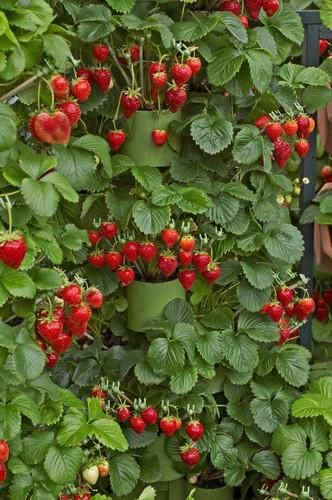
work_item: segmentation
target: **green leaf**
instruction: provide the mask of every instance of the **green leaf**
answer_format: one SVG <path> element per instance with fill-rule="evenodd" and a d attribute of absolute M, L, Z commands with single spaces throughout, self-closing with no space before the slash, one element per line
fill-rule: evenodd
<path fill-rule="evenodd" d="M 232 123 L 215 115 L 206 115 L 193 121 L 191 125 L 191 134 L 196 144 L 205 152 L 211 155 L 219 153 L 225 149 L 232 142 L 233 132 Z"/>
<path fill-rule="evenodd" d="M 217 431 L 211 444 L 211 459 L 213 466 L 219 469 L 224 469 L 227 465 L 231 465 L 236 459 L 237 455 L 237 450 L 233 446 L 233 441 L 231 437 L 223 432 Z"/>
<path fill-rule="evenodd" d="M 292 344 L 288 344 L 279 349 L 276 361 L 276 368 L 281 377 L 289 384 L 295 387 L 299 387 L 306 384 L 310 371 L 310 366 L 309 362 L 311 355 L 309 351 L 304 347 Z"/>
<path fill-rule="evenodd" d="M 106 140 L 101 137 L 94 135 L 89 134 L 81 137 L 72 142 L 72 146 L 76 148 L 80 148 L 93 153 L 100 159 L 106 169 L 108 175 L 111 176 L 112 174 L 112 169 L 111 158 L 108 144 Z"/>
<path fill-rule="evenodd" d="M 311 113 L 323 108 L 332 100 L 332 91 L 329 87 L 321 86 L 313 87 L 309 86 L 304 90 L 303 95 L 303 102 L 308 112 Z"/>
<path fill-rule="evenodd" d="M 178 371 L 183 368 L 184 364 L 184 350 L 180 342 L 175 340 L 169 340 L 165 338 L 158 338 L 153 340 L 149 348 L 148 353 L 148 360 L 158 374 L 161 369 L 161 371 L 170 375 L 173 373 Z"/>
<path fill-rule="evenodd" d="M 193 187 L 184 187 L 179 190 L 179 194 L 181 195 L 181 199 L 176 203 L 182 211 L 194 214 L 199 214 L 203 213 L 208 209 L 211 204 L 210 200 L 203 190 Z"/>
<path fill-rule="evenodd" d="M 50 447 L 54 440 L 54 433 L 50 431 L 42 431 L 38 430 L 26 436 L 23 441 L 23 451 L 24 461 L 29 464 L 37 464 L 41 462 L 45 457 Z"/>
<path fill-rule="evenodd" d="M 112 8 L 118 12 L 122 13 L 126 13 L 130 12 L 133 7 L 135 3 L 135 0 L 106 0 L 106 3 Z"/>
<path fill-rule="evenodd" d="M 11 352 L 15 350 L 16 348 L 16 341 L 14 336 L 13 333 L 12 327 L 0 321 L 0 347 L 3 347 L 7 349 L 7 350 Z"/>
<path fill-rule="evenodd" d="M 43 34 L 44 49 L 45 53 L 54 60 L 55 67 L 61 71 L 65 70 L 67 62 L 71 57 L 71 52 L 68 44 L 65 38 L 59 35 L 51 33 Z"/>
<path fill-rule="evenodd" d="M 206 326 L 210 328 L 214 328 L 220 330 L 231 329 L 233 325 L 233 314 L 232 310 L 228 307 L 220 307 L 209 312 L 201 319 L 201 323 Z"/>
<path fill-rule="evenodd" d="M 252 339 L 259 342 L 276 342 L 279 338 L 279 329 L 277 325 L 267 317 L 260 314 L 247 312 L 248 311 L 241 311 L 238 322 L 238 330 L 245 333 Z"/>
<path fill-rule="evenodd" d="M 8 149 L 13 146 L 16 140 L 16 115 L 7 104 L 0 103 L 0 151 L 4 151 Z"/>
<path fill-rule="evenodd" d="M 298 442 L 300 443 L 293 443 L 287 447 L 282 456 L 282 466 L 286 475 L 292 479 L 304 479 L 312 476 L 321 469 L 322 463 L 322 456 L 317 450 L 309 449 L 309 451 L 304 443 Z"/>
<path fill-rule="evenodd" d="M 58 172 L 51 172 L 42 178 L 41 181 L 49 183 L 55 186 L 60 195 L 66 200 L 73 203 L 78 203 L 79 199 L 79 196 L 66 179 Z"/>
<path fill-rule="evenodd" d="M 298 424 L 292 424 L 290 425 L 279 425 L 273 434 L 272 439 L 272 448 L 278 455 L 282 455 L 286 448 L 292 444 L 303 443 L 303 445 L 306 441 L 306 433 L 304 429 Z"/>
<path fill-rule="evenodd" d="M 27 273 L 11 269 L 7 269 L 2 273 L 1 278 L 2 284 L 12 296 L 18 297 L 33 298 L 36 292 L 35 284 Z"/>
<path fill-rule="evenodd" d="M 181 196 L 180 192 L 176 191 L 175 191 L 171 188 L 170 187 L 161 185 L 162 186 L 160 186 L 153 190 L 151 199 L 153 204 L 159 206 L 165 206 L 172 205 L 177 203 L 181 200 Z"/>
<path fill-rule="evenodd" d="M 165 318 L 175 325 L 178 323 L 193 323 L 195 318 L 193 310 L 186 300 L 178 299 L 174 299 L 166 306 L 164 310 L 164 314 Z"/>
<path fill-rule="evenodd" d="M 57 191 L 51 184 L 44 182 L 25 178 L 22 183 L 21 188 L 22 194 L 26 203 L 36 215 L 40 216 L 51 217 L 56 211 L 60 197 Z"/>
<path fill-rule="evenodd" d="M 195 355 L 195 345 L 197 341 L 197 335 L 195 330 L 193 326 L 187 323 L 177 323 L 174 328 L 172 336 L 175 340 L 179 341 L 185 350 L 191 363 L 195 362 L 194 361 Z"/>
<path fill-rule="evenodd" d="M 320 13 L 320 17 L 321 21 L 327 28 L 332 29 L 332 0 L 323 0 L 323 1 L 320 5 L 320 10 L 319 8 Z"/>
<path fill-rule="evenodd" d="M 23 393 L 19 393 L 11 400 L 11 404 L 13 404 L 20 412 L 31 420 L 34 425 L 40 424 L 40 413 L 39 408 L 36 402 L 32 398 L 27 395 Z"/>
<path fill-rule="evenodd" d="M 173 34 L 176 39 L 182 41 L 186 42 L 190 42 L 201 39 L 207 35 L 218 23 L 218 19 L 200 14 L 195 14 L 195 20 L 189 21 L 183 21 L 175 23 L 171 28 Z"/>
<path fill-rule="evenodd" d="M 277 54 L 277 49 L 276 42 L 273 36 L 268 29 L 269 28 L 263 27 L 258 26 L 254 28 L 257 38 L 257 42 L 261 48 L 268 50 L 272 55 L 276 56 Z"/>
<path fill-rule="evenodd" d="M 133 166 L 131 171 L 136 180 L 149 192 L 153 192 L 161 187 L 162 179 L 161 173 L 154 167 L 139 167 Z"/>
<path fill-rule="evenodd" d="M 192 365 L 186 364 L 180 371 L 171 376 L 170 387 L 172 391 L 176 394 L 185 394 L 191 391 L 197 382 L 198 376 L 196 368 Z"/>
<path fill-rule="evenodd" d="M 304 35 L 304 31 L 300 16 L 294 11 L 291 5 L 284 4 L 280 12 L 276 15 L 270 20 L 270 24 L 281 33 L 284 37 L 298 45 L 300 45 L 303 41 Z"/>
<path fill-rule="evenodd" d="M 244 55 L 240 54 L 235 48 L 228 47 L 220 50 L 217 54 L 216 58 L 208 67 L 208 76 L 209 80 L 212 85 L 221 86 L 231 80 L 239 71 L 244 60 Z"/>
<path fill-rule="evenodd" d="M 273 67 L 271 55 L 264 49 L 249 49 L 246 53 L 246 57 L 249 64 L 250 72 L 252 80 L 254 84 L 258 91 L 262 93 L 267 90 L 270 84 L 272 79 Z"/>
<path fill-rule="evenodd" d="M 252 286 L 244 279 L 240 284 L 237 289 L 237 294 L 240 304 L 247 310 L 252 312 L 256 312 L 260 310 L 263 306 L 269 299 L 271 295 L 271 287 L 261 290 L 260 290 Z"/>
<path fill-rule="evenodd" d="M 218 12 L 213 15 L 218 17 L 229 32 L 238 40 L 243 43 L 247 43 L 248 39 L 248 35 L 246 30 L 240 20 L 237 16 L 230 12 L 222 11 L 224 12 Z"/>
<path fill-rule="evenodd" d="M 298 229 L 290 224 L 284 224 L 269 223 L 264 226 L 264 246 L 271 256 L 284 261 L 290 264 L 294 264 L 295 262 L 299 261 L 303 254 L 304 245 L 303 242 L 303 237 Z"/>
<path fill-rule="evenodd" d="M 149 365 L 147 361 L 139 361 L 135 366 L 135 375 L 137 379 L 141 384 L 146 385 L 159 385 L 164 379 L 156 374 L 154 372 L 150 365 Z"/>
<path fill-rule="evenodd" d="M 117 496 L 121 496 L 126 495 L 131 492 L 134 488 L 139 478 L 140 474 L 140 470 L 135 459 L 130 455 L 120 455 L 113 457 L 110 461 L 110 478 L 112 489 Z"/>
<path fill-rule="evenodd" d="M 60 484 L 67 484 L 74 481 L 82 463 L 84 455 L 83 451 L 79 448 L 66 448 L 52 445 L 50 448 L 45 458 L 44 467 L 48 475 L 53 482 Z"/>
<path fill-rule="evenodd" d="M 170 170 L 171 177 L 175 180 L 183 183 L 187 183 L 192 181 L 198 176 L 200 168 L 199 164 L 189 160 L 179 159 L 176 158 L 172 160 L 172 164 Z"/>
<path fill-rule="evenodd" d="M 223 192 L 231 195 L 241 200 L 250 201 L 255 201 L 256 197 L 254 193 L 245 186 L 245 185 L 238 181 L 231 181 L 223 187 Z"/>
<path fill-rule="evenodd" d="M 14 80 L 24 71 L 26 64 L 25 56 L 21 46 L 16 46 L 7 59 L 7 63 L 5 68 L 0 74 L 0 79 L 7 81 Z"/>
<path fill-rule="evenodd" d="M 301 83 L 305 85 L 317 86 L 324 85 L 328 84 L 330 80 L 328 74 L 320 69 L 312 67 L 304 68 L 297 74 L 295 80 L 296 83 Z"/>
<path fill-rule="evenodd" d="M 4 405 L 0 404 L 0 419 L 1 423 L 0 432 L 0 438 L 8 441 L 14 438 L 20 433 L 21 427 L 21 416 L 19 412 L 16 407 L 10 404 Z"/>
<path fill-rule="evenodd" d="M 332 497 L 332 469 L 330 468 L 328 469 L 323 469 L 319 472 L 320 486 L 321 492 L 324 498 L 328 500 Z M 331 20 L 331 27 L 332 25 L 332 18 Z"/>
<path fill-rule="evenodd" d="M 227 223 L 233 220 L 237 215 L 240 209 L 240 205 L 239 201 L 235 198 L 226 193 L 222 193 L 214 200 L 214 206 L 210 207 L 207 211 L 206 215 L 211 222 L 222 225 Z"/>
<path fill-rule="evenodd" d="M 146 483 L 153 483 L 160 480 L 162 471 L 161 464 L 158 455 L 154 455 L 149 453 L 143 455 L 140 461 L 140 470 L 141 468 L 140 480 Z"/>
<path fill-rule="evenodd" d="M 94 174 L 97 164 L 93 154 L 84 149 L 68 146 L 66 148 L 62 146 L 54 146 L 54 153 L 58 160 L 58 164 L 57 169 L 67 180 L 75 190 L 89 190 L 92 184 L 93 186 Z"/>
<path fill-rule="evenodd" d="M 206 331 L 203 335 L 199 335 L 196 342 L 196 347 L 199 352 L 204 360 L 209 364 L 213 365 L 221 361 L 222 355 L 222 344 L 221 346 L 222 339 L 221 334 L 217 331 Z"/>
<path fill-rule="evenodd" d="M 238 163 L 249 164 L 256 162 L 260 158 L 262 154 L 262 144 L 260 140 L 259 134 L 259 130 L 255 127 L 250 125 L 245 125 L 242 129 L 236 136 L 234 143 L 233 152 L 234 158 Z"/>
<path fill-rule="evenodd" d="M 41 420 L 44 425 L 52 425 L 58 422 L 59 422 L 60 419 L 63 413 L 63 408 L 64 410 L 62 403 L 58 401 L 52 401 L 52 400 L 48 398 L 46 400 L 41 408 Z"/>
<path fill-rule="evenodd" d="M 124 429 L 124 433 L 126 438 L 128 442 L 129 448 L 132 449 L 144 448 L 148 446 L 156 440 L 158 434 L 158 430 L 157 426 L 148 426 L 142 434 L 139 434 L 129 427 Z"/>
<path fill-rule="evenodd" d="M 138 228 L 142 233 L 147 234 L 155 234 L 159 233 L 162 229 L 166 227 L 170 218 L 170 207 L 156 207 L 149 203 L 142 200 L 136 202 L 133 207 L 133 217 L 136 224 Z"/>
<path fill-rule="evenodd" d="M 256 344 L 244 334 L 235 335 L 233 331 L 223 331 L 221 337 L 221 342 L 223 354 L 232 367 L 239 372 L 247 372 L 256 367 L 259 361 Z"/>
<path fill-rule="evenodd" d="M 271 451 L 267 450 L 262 450 L 254 455 L 251 459 L 251 463 L 255 469 L 266 477 L 270 479 L 277 479 L 280 475 L 280 468 L 279 463 L 275 455 Z"/>
<path fill-rule="evenodd" d="M 53 269 L 44 268 L 40 268 L 33 274 L 33 278 L 36 288 L 40 290 L 48 290 L 60 288 L 63 282 L 63 278 L 59 272 Z"/>
<path fill-rule="evenodd" d="M 121 451 L 122 452 L 128 450 L 128 445 L 124 435 L 121 428 L 117 422 L 110 418 L 106 418 L 99 419 L 95 421 L 90 425 L 95 436 L 103 445 L 113 450 Z"/>
<path fill-rule="evenodd" d="M 287 402 L 281 399 L 274 399 L 271 401 L 267 399 L 262 399 L 254 398 L 250 404 L 250 408 L 257 426 L 264 431 L 270 433 L 274 431 L 278 426 L 280 424 L 285 424 L 287 421 L 289 408 Z"/>
<path fill-rule="evenodd" d="M 81 40 L 89 43 L 101 40 L 108 35 L 114 30 L 114 26 L 112 23 L 112 18 L 111 11 L 103 5 L 89 5 L 79 10 L 78 19 L 79 24 L 78 29 L 78 34 Z"/>
<path fill-rule="evenodd" d="M 241 262 L 242 269 L 247 279 L 252 286 L 259 289 L 263 289 L 271 286 L 274 280 L 273 272 L 272 268 L 268 263 L 262 262 L 255 262 L 252 266 L 245 262 Z"/>
<path fill-rule="evenodd" d="M 66 224 L 63 231 L 61 235 L 61 244 L 69 249 L 77 251 L 81 249 L 83 243 L 88 243 L 87 233 L 86 230 L 81 229 L 77 228 L 74 224 Z"/>
<path fill-rule="evenodd" d="M 81 410 L 76 409 L 72 409 L 64 416 L 61 427 L 57 435 L 57 440 L 60 445 L 67 446 L 74 446 L 78 445 L 90 434 L 91 430 L 90 426 L 88 426 L 87 422 Z"/>

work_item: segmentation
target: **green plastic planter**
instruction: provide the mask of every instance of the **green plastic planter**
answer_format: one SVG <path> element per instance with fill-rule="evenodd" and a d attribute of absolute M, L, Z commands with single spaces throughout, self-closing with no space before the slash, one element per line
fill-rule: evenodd
<path fill-rule="evenodd" d="M 161 316 L 166 305 L 173 300 L 177 298 L 185 300 L 185 291 L 180 282 L 176 279 L 171 281 L 159 283 L 151 283 L 135 281 L 127 288 L 128 312 L 128 321 L 127 325 L 130 330 L 137 332 L 145 332 L 145 325 L 153 319 Z"/>
<path fill-rule="evenodd" d="M 188 496 L 191 490 L 195 489 L 194 495 L 195 500 L 234 500 L 234 492 L 232 487 L 226 486 L 221 487 L 212 489 L 202 488 L 196 487 L 187 483 L 186 493 Z"/>
<path fill-rule="evenodd" d="M 181 478 L 184 474 L 179 472 L 174 468 L 172 460 L 169 457 L 165 449 L 165 443 L 166 439 L 164 435 L 161 435 L 147 447 L 147 451 L 152 454 L 158 456 L 161 466 L 161 473 L 160 482 L 167 482 L 174 481 Z"/>
<path fill-rule="evenodd" d="M 174 113 L 167 111 L 156 112 L 152 111 L 139 111 L 134 114 L 132 118 L 127 120 L 129 131 L 127 139 L 122 148 L 121 153 L 132 158 L 136 166 L 165 167 L 170 165 L 174 157 L 177 157 L 181 147 L 181 138 L 172 132 L 169 128 L 170 123 L 175 120 L 181 120 L 181 111 Z M 164 129 L 168 130 L 168 140 L 163 146 L 158 147 L 152 142 L 151 133 L 153 129 Z"/>
<path fill-rule="evenodd" d="M 161 482 L 151 483 L 151 485 L 156 491 L 156 500 L 185 500 L 187 495 L 186 490 L 186 482 L 181 479 L 173 481 L 167 482 Z M 120 497 L 112 496 L 111 494 L 113 500 L 136 500 L 147 485 L 140 482 L 133 492 L 128 495 Z"/>

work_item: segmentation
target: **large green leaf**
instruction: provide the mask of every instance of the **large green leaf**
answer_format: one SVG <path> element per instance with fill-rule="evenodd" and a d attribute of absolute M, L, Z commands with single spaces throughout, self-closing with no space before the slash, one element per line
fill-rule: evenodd
<path fill-rule="evenodd" d="M 316 111 L 325 107 L 332 99 L 332 91 L 329 87 L 323 86 L 318 86 L 314 87 L 310 86 L 304 90 L 303 97 L 303 102 L 308 112 L 312 113 Z"/>
<path fill-rule="evenodd" d="M 54 153 L 58 160 L 57 170 L 64 176 L 74 189 L 79 190 L 90 190 L 90 188 L 93 183 L 94 175 L 97 165 L 94 154 L 86 150 L 82 150 L 81 148 L 68 146 L 66 148 L 62 146 L 54 146 Z"/>
<path fill-rule="evenodd" d="M 322 458 L 321 453 L 313 449 L 307 449 L 305 443 L 299 442 L 297 443 L 292 443 L 287 447 L 282 456 L 282 466 L 284 471 L 287 476 L 293 479 L 304 479 L 312 476 L 319 471 L 322 465 Z"/>
<path fill-rule="evenodd" d="M 251 313 L 243 310 L 240 314 L 238 322 L 238 330 L 244 332 L 251 338 L 256 341 L 261 342 L 276 342 L 279 338 L 279 329 L 277 325 L 267 317 L 262 315 L 258 313 Z"/>
<path fill-rule="evenodd" d="M 161 207 L 157 207 L 145 201 L 141 200 L 136 202 L 133 207 L 133 217 L 136 224 L 138 228 L 142 233 L 147 234 L 158 234 L 161 230 L 167 226 L 170 216 L 171 212 L 169 206 Z"/>
<path fill-rule="evenodd" d="M 246 57 L 249 64 L 252 81 L 259 92 L 264 92 L 269 86 L 271 82 L 272 78 L 272 74 L 273 68 L 272 59 L 270 53 L 263 49 L 249 49 L 246 53 Z"/>
<path fill-rule="evenodd" d="M 259 131 L 256 127 L 249 125 L 245 125 L 241 130 L 235 137 L 233 152 L 234 158 L 237 162 L 245 164 L 250 164 L 255 162 L 261 157 L 262 153 L 262 143 L 260 140 Z"/>
<path fill-rule="evenodd" d="M 136 461 L 133 456 L 124 454 L 113 457 L 110 462 L 110 479 L 112 488 L 114 492 L 117 496 L 121 496 L 126 495 L 131 492 L 134 488 L 139 478 L 140 474 L 140 470 Z"/>
<path fill-rule="evenodd" d="M 0 430 L 0 439 L 4 439 L 8 441 L 12 439 L 20 433 L 21 427 L 21 417 L 20 413 L 16 407 L 10 403 L 5 405 L 0 403 L 0 419 L 1 423 Z"/>
<path fill-rule="evenodd" d="M 218 86 L 222 86 L 233 78 L 239 71 L 244 60 L 244 55 L 239 53 L 235 48 L 228 47 L 220 50 L 217 54 L 215 59 L 208 67 L 208 77 L 211 84 Z"/>
<path fill-rule="evenodd" d="M 271 287 L 260 290 L 252 286 L 244 279 L 240 284 L 237 289 L 237 295 L 240 303 L 243 307 L 249 311 L 254 312 L 259 311 L 262 307 L 269 299 L 271 295 Z"/>
<path fill-rule="evenodd" d="M 226 193 L 222 193 L 214 200 L 214 206 L 209 208 L 206 214 L 209 220 L 216 223 L 222 225 L 231 221 L 236 217 L 240 209 L 240 205 L 239 200 L 232 196 Z"/>
<path fill-rule="evenodd" d="M 238 17 L 230 12 L 225 11 L 221 12 L 217 12 L 213 15 L 218 17 L 219 19 L 229 32 L 238 40 L 243 43 L 247 43 L 248 39 L 248 35 L 246 30 Z"/>
<path fill-rule="evenodd" d="M 160 480 L 162 471 L 162 465 L 160 462 L 158 455 L 151 454 L 149 453 L 145 453 L 140 461 L 140 465 L 141 473 L 140 478 L 143 482 L 148 483 L 153 483 Z"/>
<path fill-rule="evenodd" d="M 298 45 L 302 43 L 304 35 L 304 31 L 300 16 L 294 11 L 291 5 L 285 4 L 278 14 L 272 17 L 269 22 L 276 29 L 286 38 L 291 41 Z"/>
<path fill-rule="evenodd" d="M 275 455 L 271 451 L 267 450 L 262 450 L 254 455 L 251 459 L 251 463 L 255 469 L 266 477 L 270 479 L 277 479 L 280 475 L 280 468 L 279 463 Z"/>
<path fill-rule="evenodd" d="M 323 0 L 321 4 L 320 5 L 320 15 L 321 21 L 327 28 L 332 29 L 332 0 Z"/>
<path fill-rule="evenodd" d="M 133 166 L 131 171 L 136 180 L 149 192 L 153 192 L 158 189 L 162 182 L 162 178 L 161 174 L 157 168 L 153 167 L 141 167 Z"/>
<path fill-rule="evenodd" d="M 319 472 L 320 486 L 321 491 L 323 496 L 326 500 L 328 500 L 332 498 L 332 468 L 327 468 L 329 469 L 323 469 Z M 332 18 L 331 20 L 331 27 L 332 25 Z"/>
<path fill-rule="evenodd" d="M 242 262 L 241 265 L 247 279 L 252 286 L 259 289 L 263 289 L 271 286 L 274 280 L 273 272 L 272 267 L 268 263 L 262 262 L 256 262 L 251 265 L 245 262 Z"/>
<path fill-rule="evenodd" d="M 254 398 L 250 404 L 250 408 L 257 426 L 264 431 L 270 433 L 274 431 L 278 426 L 279 424 L 283 424 L 287 423 L 289 407 L 286 401 L 279 399 L 267 400 L 269 399 L 262 399 Z"/>
<path fill-rule="evenodd" d="M 106 0 L 106 3 L 112 8 L 118 12 L 123 13 L 128 13 L 133 7 L 135 3 L 135 0 Z"/>
<path fill-rule="evenodd" d="M 180 371 L 171 376 L 170 387 L 172 391 L 176 394 L 185 394 L 191 391 L 195 385 L 198 379 L 197 369 L 193 365 L 186 364 Z"/>
<path fill-rule="evenodd" d="M 172 334 L 172 338 L 179 341 L 182 345 L 186 352 L 191 363 L 193 363 L 195 356 L 196 344 L 198 337 L 195 330 L 193 326 L 187 323 L 177 323 L 175 326 Z"/>
<path fill-rule="evenodd" d="M 200 14 L 196 14 L 194 19 L 191 21 L 183 21 L 175 23 L 171 28 L 175 38 L 178 40 L 186 42 L 192 42 L 196 40 L 199 40 L 208 34 L 218 23 L 218 19 Z"/>
<path fill-rule="evenodd" d="M 311 355 L 309 351 L 304 347 L 293 344 L 288 344 L 279 349 L 276 361 L 276 369 L 283 379 L 291 385 L 295 387 L 299 387 L 306 384 L 310 371 L 310 366 L 309 362 Z"/>
<path fill-rule="evenodd" d="M 29 464 L 37 464 L 41 462 L 45 457 L 50 447 L 54 440 L 54 433 L 50 431 L 42 431 L 38 430 L 26 436 L 23 441 L 23 451 L 24 461 Z"/>
<path fill-rule="evenodd" d="M 134 371 L 135 371 L 135 375 L 137 379 L 141 384 L 146 385 L 158 385 L 163 381 L 163 377 L 161 377 L 155 373 L 147 361 L 138 361 L 140 362 L 136 363 Z"/>
<path fill-rule="evenodd" d="M 66 448 L 52 445 L 49 449 L 44 462 L 44 467 L 51 480 L 59 484 L 67 484 L 74 481 L 79 470 L 84 456 L 83 450 L 79 448 Z"/>
<path fill-rule="evenodd" d="M 247 372 L 256 367 L 259 361 L 256 344 L 244 334 L 239 334 L 235 335 L 233 331 L 223 331 L 221 337 L 222 352 L 227 360 L 234 369 L 240 372 Z"/>
<path fill-rule="evenodd" d="M 208 363 L 213 365 L 221 361 L 222 355 L 222 345 L 221 347 L 222 337 L 219 331 L 207 331 L 203 334 L 199 335 L 196 342 L 196 346 L 203 359 Z"/>
<path fill-rule="evenodd" d="M 110 418 L 105 418 L 100 419 L 96 420 L 90 425 L 93 433 L 100 442 L 107 447 L 113 450 L 126 451 L 128 447 L 128 445 L 120 426 L 116 421 Z"/>
<path fill-rule="evenodd" d="M 114 30 L 114 26 L 112 23 L 112 18 L 111 11 L 103 5 L 87 5 L 79 10 L 78 19 L 79 24 L 78 29 L 78 34 L 81 39 L 82 40 L 89 43 L 100 40 L 107 36 Z"/>
<path fill-rule="evenodd" d="M 195 214 L 199 214 L 203 213 L 211 206 L 211 202 L 209 198 L 203 190 L 193 187 L 184 187 L 178 191 L 181 197 L 177 202 L 178 207 L 184 212 Z"/>
<path fill-rule="evenodd" d="M 68 44 L 65 38 L 59 35 L 51 33 L 43 34 L 43 40 L 45 53 L 49 56 L 54 60 L 55 67 L 59 69 L 60 71 L 64 71 L 67 63 L 71 56 L 71 52 Z"/>
<path fill-rule="evenodd" d="M 72 409 L 64 416 L 61 427 L 57 435 L 57 441 L 60 445 L 67 446 L 75 446 L 81 443 L 91 432 L 91 428 L 88 424 L 81 410 L 76 409 Z"/>
<path fill-rule="evenodd" d="M 299 230 L 294 226 L 285 223 L 281 224 L 273 223 L 269 223 L 264 226 L 264 245 L 271 256 L 292 264 L 300 260 L 304 250 L 303 238 Z"/>
<path fill-rule="evenodd" d="M 306 441 L 306 434 L 304 429 L 298 424 L 294 424 L 290 425 L 279 425 L 273 434 L 272 439 L 272 447 L 275 452 L 280 455 L 284 452 L 289 445 L 293 444 L 302 443 L 304 444 Z"/>
<path fill-rule="evenodd" d="M 211 155 L 219 153 L 225 149 L 231 143 L 233 135 L 233 128 L 231 122 L 214 115 L 206 115 L 193 121 L 191 125 L 191 134 L 196 144 L 205 152 Z"/>
<path fill-rule="evenodd" d="M 79 200 L 78 194 L 76 192 L 65 178 L 65 177 L 58 172 L 51 172 L 42 178 L 41 181 L 52 184 L 57 190 L 62 197 L 66 200 L 73 203 L 77 203 Z"/>
<path fill-rule="evenodd" d="M 176 340 L 171 340 L 164 338 L 159 338 L 152 341 L 148 351 L 148 359 L 154 369 L 158 374 L 159 371 L 171 375 L 183 368 L 184 364 L 184 350 L 181 343 Z"/>
<path fill-rule="evenodd" d="M 231 465 L 237 456 L 237 450 L 233 446 L 233 442 L 232 438 L 228 435 L 222 432 L 217 432 L 214 437 L 211 447 L 211 459 L 212 463 L 216 468 L 220 469 L 224 469 L 227 465 Z"/>
<path fill-rule="evenodd" d="M 33 298 L 36 292 L 36 288 L 34 283 L 28 274 L 24 272 L 11 269 L 6 269 L 1 276 L 1 280 L 2 284 L 10 294 L 16 297 Z"/>
<path fill-rule="evenodd" d="M 56 211 L 60 197 L 58 191 L 49 183 L 25 178 L 22 183 L 21 190 L 22 194 L 26 203 L 37 216 L 51 217 Z"/>
<path fill-rule="evenodd" d="M 11 401 L 11 402 L 20 412 L 31 420 L 34 425 L 40 424 L 40 414 L 39 407 L 35 401 L 30 397 L 26 394 L 22 392 L 17 394 Z"/>

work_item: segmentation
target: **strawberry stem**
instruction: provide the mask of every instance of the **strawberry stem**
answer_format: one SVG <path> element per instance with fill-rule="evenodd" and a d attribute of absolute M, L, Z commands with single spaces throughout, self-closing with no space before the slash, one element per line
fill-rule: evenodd
<path fill-rule="evenodd" d="M 140 40 L 139 49 L 139 58 L 140 78 L 140 85 L 143 99 L 144 101 L 145 95 L 144 74 L 144 69 L 143 52 L 143 48 L 144 40 L 143 36 Z"/>
<path fill-rule="evenodd" d="M 52 111 L 54 110 L 55 98 L 53 89 L 50 83 L 46 78 L 42 77 L 42 79 L 47 85 L 51 93 L 51 107 Z"/>
<path fill-rule="evenodd" d="M 27 80 L 16 86 L 16 87 L 0 97 L 0 101 L 6 101 L 17 94 L 18 93 L 28 89 L 29 88 L 40 78 L 42 72 L 38 72 Z"/>
<path fill-rule="evenodd" d="M 126 73 L 120 63 L 117 57 L 113 48 L 110 48 L 110 52 L 113 59 L 116 65 L 123 77 L 128 86 L 130 85 L 130 81 Z"/>

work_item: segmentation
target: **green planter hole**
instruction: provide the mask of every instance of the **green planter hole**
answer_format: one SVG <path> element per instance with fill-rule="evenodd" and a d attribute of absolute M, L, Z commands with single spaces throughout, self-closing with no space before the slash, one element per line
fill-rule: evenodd
<path fill-rule="evenodd" d="M 145 332 L 145 326 L 153 319 L 161 316 L 166 305 L 173 300 L 177 298 L 185 300 L 185 291 L 180 282 L 176 279 L 171 281 L 159 283 L 151 283 L 135 281 L 127 288 L 128 312 L 128 321 L 127 325 L 130 330 L 137 332 Z"/>
<path fill-rule="evenodd" d="M 163 167 L 170 166 L 173 158 L 178 156 L 181 146 L 181 138 L 172 132 L 169 128 L 170 123 L 175 120 L 181 120 L 181 111 L 175 113 L 171 113 L 167 111 L 163 111 L 159 113 L 152 111 L 137 111 L 132 118 L 127 120 L 129 131 L 128 137 L 121 150 L 121 153 L 132 158 L 137 166 Z M 163 146 L 158 147 L 152 142 L 151 133 L 153 129 L 164 129 L 168 131 L 168 140 Z"/>

